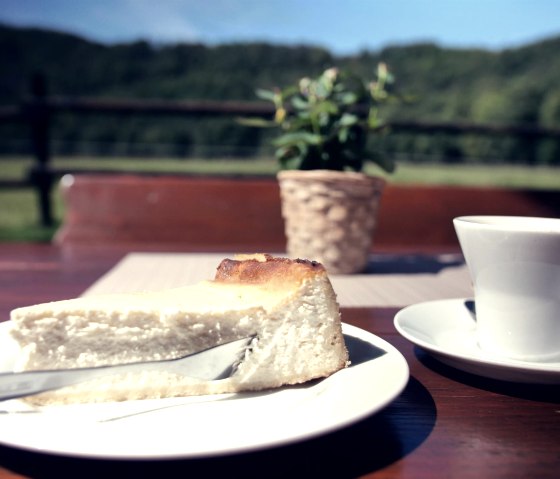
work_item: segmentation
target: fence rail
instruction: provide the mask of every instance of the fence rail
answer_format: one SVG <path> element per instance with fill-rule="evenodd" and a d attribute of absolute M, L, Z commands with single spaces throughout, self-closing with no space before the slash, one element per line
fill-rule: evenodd
<path fill-rule="evenodd" d="M 168 115 L 205 117 L 212 116 L 244 116 L 270 118 L 274 115 L 273 106 L 267 103 L 257 102 L 217 101 L 179 101 L 120 99 L 100 99 L 73 97 L 47 96 L 46 84 L 41 77 L 36 77 L 32 83 L 32 96 L 20 104 L 0 107 L 0 123 L 22 122 L 29 125 L 30 137 L 34 159 L 34 164 L 26 180 L 0 180 L 0 188 L 14 188 L 33 187 L 37 190 L 42 224 L 48 227 L 54 223 L 50 201 L 50 193 L 58 172 L 50 166 L 50 150 L 49 127 L 53 117 L 61 113 L 84 114 L 104 114 L 143 115 L 147 116 Z M 551 138 L 560 140 L 560 128 L 547 128 L 519 125 L 487 125 L 467 123 L 447 123 L 408 121 L 394 121 L 387 125 L 392 131 L 429 134 L 443 133 L 450 134 L 479 134 L 493 136 L 513 136 L 534 139 Z"/>

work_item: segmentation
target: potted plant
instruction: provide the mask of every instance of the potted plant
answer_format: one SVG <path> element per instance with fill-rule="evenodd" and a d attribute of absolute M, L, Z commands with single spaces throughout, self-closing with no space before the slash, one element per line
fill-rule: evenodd
<path fill-rule="evenodd" d="M 324 264 L 328 271 L 336 274 L 361 272 L 367 265 L 380 197 L 385 183 L 381 177 L 369 176 L 362 172 L 366 160 L 373 162 L 389 173 L 395 168 L 391 161 L 368 150 L 367 139 L 369 132 L 380 130 L 383 126 L 378 114 L 379 105 L 390 98 L 386 88 L 392 79 L 385 64 L 380 63 L 374 81 L 365 81 L 356 75 L 333 68 L 326 69 L 318 78 L 302 78 L 297 85 L 281 89 L 256 91 L 259 98 L 274 102 L 275 110 L 274 120 L 253 120 L 244 123 L 256 126 L 272 126 L 280 128 L 282 134 L 273 141 L 277 157 L 283 169 L 278 174 L 287 242 L 287 251 L 290 256 L 317 260 Z"/>

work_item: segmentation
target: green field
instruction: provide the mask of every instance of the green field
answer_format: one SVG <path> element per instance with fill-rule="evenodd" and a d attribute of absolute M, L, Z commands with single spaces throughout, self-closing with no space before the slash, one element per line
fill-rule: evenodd
<path fill-rule="evenodd" d="M 530 167 L 524 166 L 432 165 L 408 164 L 404 163 L 399 165 L 395 173 L 387 177 L 388 182 L 396 184 L 435 184 L 467 186 L 496 186 L 508 188 L 549 189 L 560 190 L 560 168 Z M 76 171 L 87 170 L 141 171 L 146 172 L 171 173 L 176 172 L 198 174 L 233 174 L 237 175 L 262 174 L 274 175 L 278 167 L 273 159 L 246 160 L 223 159 L 203 160 L 149 159 L 133 159 L 58 158 L 53 161 L 53 167 Z M 0 189 L 0 241 L 48 241 L 56 228 L 44 228 L 40 226 L 38 206 L 38 201 L 32 189 Z M 31 158 L 0 158 L 0 181 L 10 179 L 14 180 L 24 178 L 32 163 Z M 54 212 L 58 223 L 64 215 L 63 207 L 56 188 L 53 192 Z M 380 173 L 372 168 L 367 173 Z"/>

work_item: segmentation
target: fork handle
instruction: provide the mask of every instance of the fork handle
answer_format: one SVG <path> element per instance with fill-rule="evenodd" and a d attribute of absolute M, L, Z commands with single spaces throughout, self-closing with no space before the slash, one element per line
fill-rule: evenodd
<path fill-rule="evenodd" d="M 4 373 L 0 374 L 0 400 L 14 399 L 77 384 L 81 382 L 99 377 L 121 373 L 131 369 L 129 364 L 120 366 L 115 366 L 54 370 L 27 371 L 16 373 Z"/>

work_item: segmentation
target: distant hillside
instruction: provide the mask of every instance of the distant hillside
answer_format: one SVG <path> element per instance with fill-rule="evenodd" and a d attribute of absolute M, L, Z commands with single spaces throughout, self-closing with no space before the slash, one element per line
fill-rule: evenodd
<path fill-rule="evenodd" d="M 246 99 L 255 100 L 254 91 L 257 86 L 288 82 L 305 72 L 319 72 L 323 67 L 335 63 L 332 55 L 325 50 L 305 47 L 298 48 L 273 46 L 266 44 L 242 44 L 208 47 L 198 44 L 179 44 L 156 48 L 145 41 L 109 46 L 93 43 L 69 34 L 35 29 L 19 29 L 0 26 L 0 43 L 3 52 L 0 58 L 2 75 L 1 101 L 5 103 L 25 94 L 29 76 L 39 70 L 48 76 L 52 93 L 75 95 L 164 98 Z"/>
<path fill-rule="evenodd" d="M 560 37 L 514 49 L 497 52 L 443 48 L 430 44 L 390 47 L 349 57 L 336 57 L 322 48 L 274 46 L 262 43 L 235 44 L 210 47 L 198 44 L 180 44 L 158 47 L 142 42 L 109 46 L 93 43 L 73 35 L 36 29 L 22 29 L 0 26 L 0 104 L 15 104 L 28 93 L 30 76 L 35 72 L 42 72 L 48 77 L 50 93 L 60 95 L 80 95 L 94 97 L 130 97 L 139 98 L 255 100 L 254 89 L 261 87 L 283 86 L 301 76 L 318 74 L 324 68 L 335 65 L 369 75 L 379 60 L 385 61 L 396 76 L 398 89 L 417 99 L 411 104 L 393 106 L 384 113 L 386 118 L 415 119 L 434 121 L 469 121 L 482 123 L 523 124 L 560 127 Z M 182 154 L 201 153 L 195 145 L 222 146 L 236 155 L 262 144 L 262 133 L 253 131 L 249 134 L 226 120 L 182 121 L 171 119 L 154 124 L 150 120 L 136 119 L 129 122 L 85 119 L 78 124 L 72 119 L 63 118 L 57 123 L 54 135 L 62 143 L 86 141 L 107 144 L 114 142 L 125 144 L 156 142 L 181 145 L 174 153 Z M 555 142 L 542 142 L 537 145 L 510 139 L 448 138 L 428 139 L 395 135 L 394 139 L 384 140 L 383 148 L 398 155 L 468 161 L 472 158 L 485 161 L 558 162 L 560 152 Z M 13 131 L 4 127 L 0 131 L 4 138 L 13 136 Z"/>

